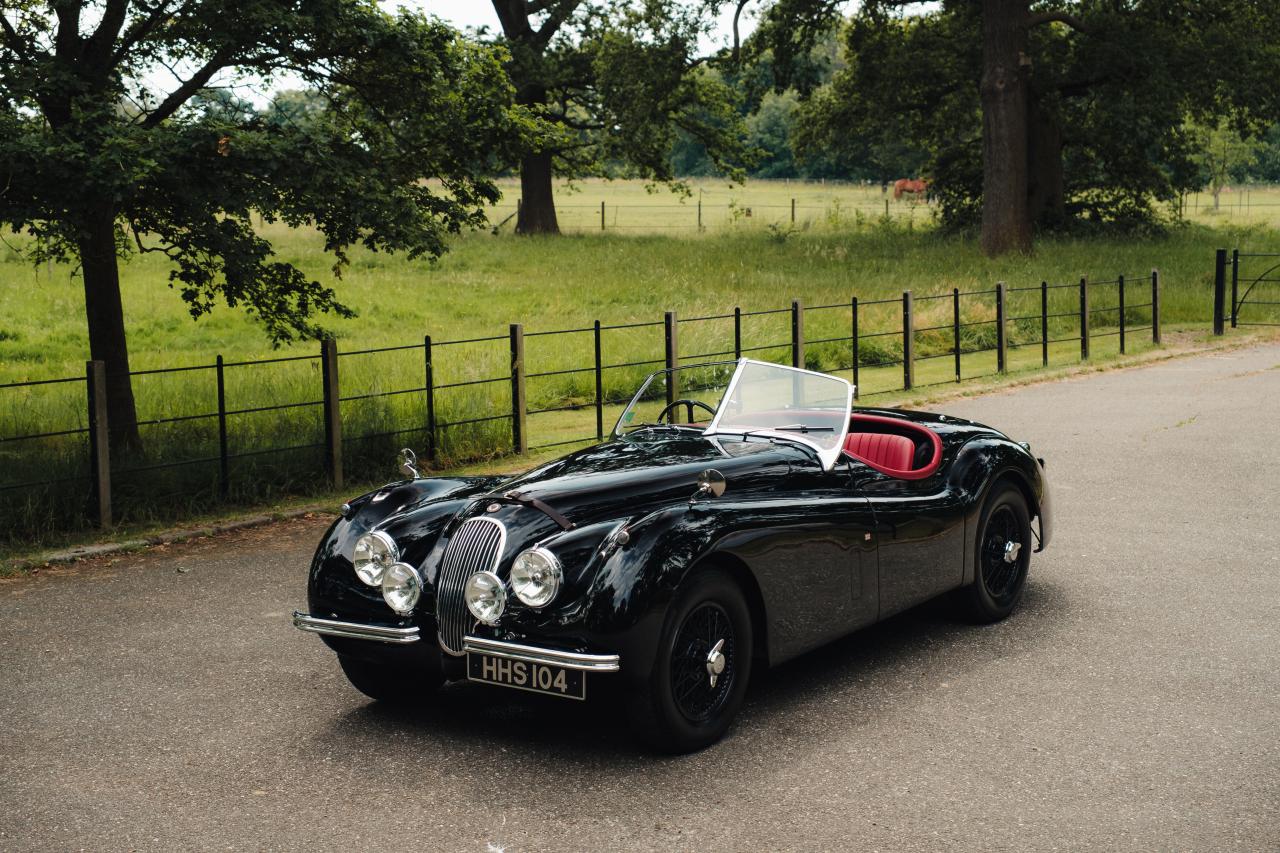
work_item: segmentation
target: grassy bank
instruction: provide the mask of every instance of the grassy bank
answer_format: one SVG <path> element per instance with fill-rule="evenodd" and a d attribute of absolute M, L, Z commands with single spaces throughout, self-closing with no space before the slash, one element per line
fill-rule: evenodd
<path fill-rule="evenodd" d="M 670 195 L 648 195 L 635 183 L 588 187 L 562 202 L 566 226 L 588 197 L 607 190 L 606 229 L 537 239 L 482 233 L 461 237 L 443 260 L 432 264 L 358 251 L 338 282 L 316 233 L 266 226 L 280 256 L 335 287 L 360 316 L 327 324 L 339 343 L 342 397 L 356 398 L 342 404 L 348 472 L 384 467 L 395 447 L 425 445 L 423 336 L 432 335 L 438 422 L 496 418 L 441 430 L 441 465 L 503 453 L 510 444 L 510 389 L 505 380 L 462 386 L 472 380 L 503 380 L 509 368 L 507 324 L 524 323 L 529 373 L 529 409 L 531 442 L 536 447 L 595 436 L 594 372 L 567 372 L 594 364 L 593 321 L 602 321 L 601 356 L 608 368 L 602 376 L 606 400 L 623 399 L 663 351 L 663 311 L 678 312 L 682 358 L 716 357 L 733 349 L 733 307 L 742 308 L 742 343 L 760 357 L 786 359 L 790 313 L 753 314 L 804 300 L 806 340 L 806 364 L 819 369 L 850 372 L 850 298 L 866 303 L 914 292 L 918 385 L 954 382 L 951 300 L 921 298 L 961 290 L 962 350 L 981 350 L 994 344 L 994 282 L 1020 287 L 1130 276 L 1127 319 L 1131 327 L 1149 324 L 1147 273 L 1160 268 L 1165 324 L 1208 322 L 1213 250 L 1223 245 L 1266 250 L 1277 246 L 1273 231 L 1189 226 L 1157 239 L 1041 240 L 1033 256 L 987 260 L 966 240 L 939 236 L 928 227 L 928 208 L 904 202 L 884 217 L 878 190 L 770 185 L 757 196 L 728 199 L 704 192 L 704 232 L 685 226 L 693 199 L 673 210 Z M 273 351 L 250 317 L 224 308 L 194 324 L 167 283 L 168 266 L 152 256 L 129 259 L 122 271 L 134 371 L 186 366 L 199 369 L 134 378 L 146 443 L 142 457 L 115 460 L 118 514 L 129 520 L 196 513 L 219 501 L 217 420 L 199 417 L 217 410 L 214 356 L 224 355 L 227 408 L 235 412 L 288 403 L 284 411 L 246 411 L 228 418 L 229 452 L 255 455 L 234 460 L 227 489 L 233 502 L 266 500 L 316 489 L 321 460 L 320 366 L 314 341 Z M 54 489 L 0 491 L 14 537 L 82 523 L 86 447 L 79 434 L 32 441 L 4 441 L 27 433 L 79 429 L 86 420 L 83 383 L 0 390 L 0 485 L 70 477 Z M 82 375 L 87 351 L 80 282 L 68 267 L 32 269 L 14 249 L 0 250 L 0 383 Z M 860 386 L 867 397 L 901 386 L 901 304 L 888 303 L 860 308 L 860 333 L 885 332 L 860 346 Z M 1050 291 L 1051 329 L 1051 361 L 1059 365 L 1079 359 L 1076 288 Z M 1040 363 L 1039 320 L 1010 321 L 1011 370 L 1031 370 Z M 1117 352 L 1117 310 L 1093 316 L 1095 360 Z M 1021 319 L 1039 314 L 1038 290 L 1011 295 L 1006 316 Z M 994 353 L 976 352 L 962 360 L 964 378 L 993 373 Z M 1114 308 L 1115 287 L 1095 290 L 1094 308 Z M 1130 334 L 1129 349 L 1149 345 L 1149 331 Z M 296 356 L 311 358 L 263 365 L 238 362 Z M 355 351 L 400 345 L 419 348 L 360 354 Z M 790 225 L 789 197 L 798 197 L 797 224 Z M 606 430 L 618 411 L 612 401 L 604 413 Z M 714 208 L 732 211 L 716 222 Z"/>

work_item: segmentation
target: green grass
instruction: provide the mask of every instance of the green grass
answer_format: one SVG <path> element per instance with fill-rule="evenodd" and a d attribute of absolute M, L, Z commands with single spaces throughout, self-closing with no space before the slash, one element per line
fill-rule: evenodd
<path fill-rule="evenodd" d="M 1217 226 L 1189 225 L 1162 238 L 1046 239 L 1027 257 L 984 259 L 971 241 L 937 235 L 925 204 L 891 201 L 889 218 L 877 188 L 760 183 L 743 188 L 702 187 L 704 231 L 696 229 L 696 196 L 682 203 L 668 194 L 647 194 L 639 183 L 590 183 L 561 202 L 562 238 L 517 238 L 508 232 L 468 234 L 437 264 L 358 251 L 338 282 L 314 232 L 266 226 L 280 256 L 334 287 L 360 316 L 326 321 L 342 352 L 433 341 L 436 386 L 507 375 L 509 323 L 524 323 L 528 372 L 565 371 L 593 364 L 593 334 L 542 335 L 536 332 L 662 321 L 663 311 L 677 311 L 683 358 L 732 350 L 733 320 L 693 318 L 788 307 L 792 298 L 804 301 L 806 340 L 849 337 L 851 296 L 864 302 L 915 294 L 915 326 L 916 340 L 917 384 L 953 381 L 950 299 L 926 300 L 926 295 L 977 292 L 962 301 L 962 349 L 976 349 L 994 343 L 994 282 L 1020 287 L 1161 271 L 1164 323 L 1208 322 L 1214 248 L 1235 245 L 1262 252 L 1278 247 L 1277 233 L 1258 224 L 1231 226 L 1229 211 L 1216 215 Z M 182 418 L 216 411 L 215 355 L 234 361 L 318 354 L 314 341 L 274 351 L 249 316 L 223 307 L 194 323 L 167 284 L 168 265 L 151 256 L 130 259 L 122 268 L 133 370 L 202 365 L 205 369 L 135 377 L 141 419 Z M 0 383 L 82 375 L 87 352 L 81 284 L 68 266 L 33 268 L 20 257 L 21 239 L 11 237 L 0 260 Z M 409 391 L 342 403 L 347 471 L 384 471 L 395 447 L 424 447 L 424 364 L 422 348 L 341 357 L 341 393 L 347 397 Z M 125 521 L 195 513 L 217 502 L 217 464 L 201 460 L 177 469 L 150 469 L 165 462 L 217 456 L 216 421 L 199 419 L 143 426 L 146 455 L 116 462 L 115 507 Z M 531 446 L 594 436 L 594 375 L 586 372 L 529 379 L 529 408 L 586 407 L 529 416 Z M 231 410 L 320 400 L 320 363 L 314 359 L 226 368 L 227 404 Z M 85 420 L 83 383 L 0 390 L 0 438 L 83 427 Z M 308 448 L 235 461 L 229 497 L 243 503 L 316 488 L 320 451 Z M 228 422 L 231 453 L 318 444 L 323 438 L 319 406 L 301 405 L 285 411 L 236 414 Z M 86 469 L 84 439 L 77 436 L 0 443 L 1 484 L 82 475 Z M 84 523 L 80 484 L 72 484 L 73 502 L 65 489 L 0 491 L 12 538 Z M 500 415 L 511 410 L 508 382 L 439 389 L 436 418 L 445 422 Z M 496 420 L 443 430 L 441 465 L 494 456 L 510 448 L 510 422 Z M 602 332 L 603 361 L 610 364 L 661 360 L 662 325 Z M 781 344 L 752 355 L 787 359 L 791 317 L 780 313 L 742 318 L 743 345 Z M 1017 348 L 1039 336 L 1039 320 L 1009 323 L 1012 369 L 1039 364 L 1039 346 Z M 805 358 L 810 367 L 849 372 L 849 342 L 810 343 Z M 861 308 L 861 333 L 901 330 L 901 305 L 893 303 Z M 864 340 L 859 357 L 864 365 L 901 358 L 901 333 Z M 625 398 L 649 366 L 605 370 L 605 397 Z M 901 387 L 901 366 L 862 369 L 863 395 Z M 1039 292 L 1011 294 L 1008 317 L 1039 314 Z M 964 359 L 965 378 L 994 371 L 994 353 L 977 353 Z M 1076 311 L 1078 290 L 1053 289 L 1050 313 Z M 1079 359 L 1078 341 L 1054 345 L 1053 363 Z M 1130 281 L 1129 306 L 1148 301 L 1149 280 Z M 1054 320 L 1051 338 L 1078 334 L 1074 316 Z M 1093 315 L 1095 335 L 1115 332 L 1116 313 Z M 1113 335 L 1097 338 L 1093 357 L 1106 359 L 1117 343 Z M 1115 287 L 1096 288 L 1094 308 L 1114 306 Z M 1147 308 L 1128 311 L 1130 325 L 1148 325 Z M 440 342 L 492 336 L 499 340 L 449 346 Z M 600 197 L 606 199 L 606 231 L 598 231 Z M 618 413 L 613 404 L 604 415 L 607 430 Z M 797 223 L 790 224 L 791 197 L 797 198 Z M 1249 215 L 1269 210 L 1254 198 Z M 1142 346 L 1143 332 L 1134 334 L 1129 346 Z"/>

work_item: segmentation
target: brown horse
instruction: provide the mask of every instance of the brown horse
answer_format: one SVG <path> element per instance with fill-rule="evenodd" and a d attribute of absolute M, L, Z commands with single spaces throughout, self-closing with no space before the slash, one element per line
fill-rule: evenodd
<path fill-rule="evenodd" d="M 929 183 L 927 179 L 900 179 L 894 182 L 894 199 L 899 201 L 904 193 L 918 194 L 922 195 L 926 193 L 928 188 Z"/>

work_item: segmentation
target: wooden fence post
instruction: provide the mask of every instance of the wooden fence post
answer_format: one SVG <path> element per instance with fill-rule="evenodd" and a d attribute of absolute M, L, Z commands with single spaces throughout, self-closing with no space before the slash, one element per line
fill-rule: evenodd
<path fill-rule="evenodd" d="M 914 359 L 913 354 L 914 344 L 913 305 L 911 291 L 903 291 L 902 302 L 903 332 L 903 366 L 904 390 L 910 390 L 914 384 Z"/>
<path fill-rule="evenodd" d="M 219 489 L 220 497 L 225 500 L 229 493 L 229 449 L 227 425 L 227 413 L 225 387 L 224 362 L 224 357 L 220 353 L 216 358 L 216 378 L 219 445 Z"/>
<path fill-rule="evenodd" d="M 795 224 L 796 220 L 796 202 L 795 198 L 791 198 L 790 203 L 790 218 L 791 224 Z"/>
<path fill-rule="evenodd" d="M 512 416 L 512 430 L 513 452 L 518 453 L 526 453 L 528 448 L 524 342 L 522 323 L 510 324 L 509 334 L 510 346 Z"/>
<path fill-rule="evenodd" d="M 1224 334 L 1224 304 L 1225 297 L 1226 249 L 1216 249 L 1213 303 L 1213 335 L 1220 336 Z"/>
<path fill-rule="evenodd" d="M 678 376 L 675 370 L 679 365 L 678 346 L 678 324 L 676 311 L 667 311 L 664 316 L 665 346 L 665 365 L 668 371 L 666 384 L 668 405 L 678 398 Z"/>
<path fill-rule="evenodd" d="M 734 344 L 735 360 L 742 358 L 741 315 L 741 308 L 735 305 L 734 312 Z"/>
<path fill-rule="evenodd" d="M 605 201 L 601 200 L 600 213 L 601 230 L 604 231 L 606 227 L 606 222 Z"/>
<path fill-rule="evenodd" d="M 700 233 L 703 229 L 702 214 L 702 201 L 700 196 L 697 202 L 697 228 Z"/>
<path fill-rule="evenodd" d="M 802 300 L 792 300 L 791 312 L 792 354 L 792 367 L 802 368 L 805 366 L 804 351 L 804 312 Z"/>
<path fill-rule="evenodd" d="M 424 357 L 426 409 L 427 443 L 427 458 L 432 463 L 436 462 L 438 455 L 438 441 L 435 408 L 435 392 L 432 339 L 430 335 L 424 335 Z"/>
<path fill-rule="evenodd" d="M 1089 360 L 1090 335 L 1089 330 L 1089 304 L 1087 284 L 1087 278 L 1082 276 L 1080 280 L 1080 290 L 1079 295 L 1080 309 L 1081 360 Z"/>
<path fill-rule="evenodd" d="M 91 498 L 96 522 L 100 528 L 109 528 L 113 525 L 109 442 L 108 438 L 109 426 L 108 419 L 105 363 L 100 360 L 86 362 L 86 379 L 91 477 L 93 490 Z"/>
<path fill-rule="evenodd" d="M 332 486 L 336 489 L 341 489 L 343 484 L 342 436 L 340 408 L 340 390 L 336 341 L 329 339 L 321 341 L 321 351 L 323 394 L 323 414 L 325 426 L 325 456 Z"/>
<path fill-rule="evenodd" d="M 1006 325 L 1006 282 L 997 282 L 996 289 L 997 363 L 997 372 L 1002 373 L 1007 373 L 1007 348 Z"/>
<path fill-rule="evenodd" d="M 1152 317 L 1152 326 L 1153 344 L 1161 344 L 1160 313 L 1159 282 L 1159 274 L 1157 269 L 1153 269 L 1151 275 Z"/>

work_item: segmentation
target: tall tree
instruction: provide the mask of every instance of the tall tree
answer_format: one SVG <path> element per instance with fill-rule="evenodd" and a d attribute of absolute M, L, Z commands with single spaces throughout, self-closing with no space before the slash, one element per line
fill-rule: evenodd
<path fill-rule="evenodd" d="M 387 16 L 370 0 L 51 0 L 21 0 L 0 10 L 0 223 L 35 234 L 36 259 L 77 259 L 83 281 L 91 356 L 106 363 L 110 435 L 116 447 L 139 447 L 118 263 L 130 251 L 164 253 L 175 265 L 170 279 L 197 318 L 220 300 L 256 315 L 275 343 L 317 334 L 316 312 L 350 313 L 331 289 L 272 257 L 271 245 L 251 228 L 250 213 L 296 225 L 315 223 L 340 268 L 352 243 L 416 256 L 440 254 L 447 234 L 484 223 L 484 207 L 499 195 L 489 176 L 495 163 L 536 142 L 538 124 L 513 102 L 499 51 L 466 41 L 442 23 L 411 15 Z M 268 79 L 283 71 L 300 78 L 323 98 L 323 109 L 308 103 L 304 122 L 283 105 L 265 118 L 227 93 L 236 82 Z"/>
<path fill-rule="evenodd" d="M 521 204 L 516 229 L 521 233 L 556 233 L 558 229 L 553 192 L 554 178 L 621 174 L 661 182 L 676 181 L 669 154 L 680 132 L 701 142 L 717 168 L 739 175 L 751 155 L 741 114 L 734 108 L 739 95 L 718 76 L 704 72 L 715 56 L 699 54 L 699 45 L 724 1 L 635 0 L 620 3 L 585 0 L 492 0 L 511 56 L 508 68 L 519 102 L 560 128 L 562 134 L 524 153 L 520 160 Z"/>
<path fill-rule="evenodd" d="M 1186 116 L 1213 122 L 1223 118 L 1242 130 L 1256 130 L 1280 116 L 1280 91 L 1272 84 L 1280 70 L 1280 56 L 1270 36 L 1280 24 L 1280 6 L 1248 0 L 1207 0 L 1193 4 L 1172 4 L 1153 0 L 1042 2 L 1027 0 L 948 0 L 924 7 L 901 0 L 869 0 L 860 6 L 846 27 L 846 67 L 814 100 L 807 122 L 834 121 L 824 133 L 872 137 L 885 128 L 908 128 L 909 138 L 926 143 L 945 221 L 953 225 L 980 224 L 982 248 L 992 254 L 1029 248 L 1033 227 L 1050 228 L 1080 220 L 1120 222 L 1151 218 L 1153 201 L 1172 201 L 1194 173 L 1183 123 Z M 842 5 L 829 0 L 775 0 L 759 33 L 761 48 L 772 51 L 775 65 L 786 54 L 798 55 L 794 35 L 838 18 Z"/>

